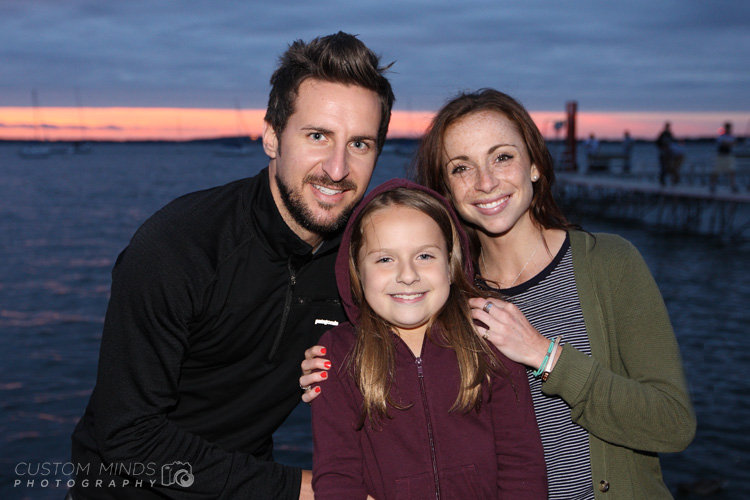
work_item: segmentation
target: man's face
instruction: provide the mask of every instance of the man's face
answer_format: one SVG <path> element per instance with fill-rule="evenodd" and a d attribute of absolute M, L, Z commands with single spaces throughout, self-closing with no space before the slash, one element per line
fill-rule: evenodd
<path fill-rule="evenodd" d="M 275 131 L 266 123 L 264 127 L 263 142 L 265 151 L 271 159 L 269 167 L 272 194 L 284 220 L 295 233 L 314 247 L 327 235 L 343 227 L 350 213 L 366 191 L 377 159 L 377 136 L 380 120 L 380 104 L 376 92 L 360 87 L 309 79 L 300 85 L 294 109 L 281 135 L 280 145 Z"/>

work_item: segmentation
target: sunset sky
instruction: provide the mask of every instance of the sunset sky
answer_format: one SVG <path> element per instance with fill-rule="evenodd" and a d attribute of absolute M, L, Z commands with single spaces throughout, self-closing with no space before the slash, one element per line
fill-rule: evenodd
<path fill-rule="evenodd" d="M 343 30 L 357 35 L 392 66 L 390 76 L 397 98 L 390 136 L 418 136 L 445 99 L 458 91 L 490 86 L 508 92 L 527 106 L 545 136 L 555 138 L 554 122 L 564 120 L 565 101 L 578 101 L 578 137 L 594 133 L 599 137 L 620 138 L 626 128 L 636 137 L 652 139 L 668 119 L 678 137 L 713 136 L 725 120 L 733 121 L 737 135 L 750 135 L 750 2 L 743 0 L 712 2 L 675 0 L 625 2 L 504 0 L 351 2 L 340 0 L 315 2 L 272 2 L 131 0 L 126 2 L 103 2 L 99 0 L 4 0 L 0 1 L 0 139 L 88 140 L 169 139 L 183 140 L 243 134 L 258 136 L 269 90 L 268 81 L 280 55 L 291 42 Z M 32 108 L 34 91 L 39 108 Z"/>

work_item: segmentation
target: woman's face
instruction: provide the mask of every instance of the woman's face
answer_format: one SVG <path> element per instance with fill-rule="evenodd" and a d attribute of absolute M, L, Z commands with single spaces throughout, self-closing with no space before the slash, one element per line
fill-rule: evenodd
<path fill-rule="evenodd" d="M 533 195 L 533 183 L 540 176 L 537 167 L 531 163 L 527 148 L 515 124 L 503 115 L 494 111 L 480 111 L 463 117 L 449 126 L 444 134 L 444 155 L 442 161 L 455 207 L 464 220 L 475 225 L 486 233 L 496 235 L 505 234 L 514 229 L 532 224 L 529 209 Z"/>

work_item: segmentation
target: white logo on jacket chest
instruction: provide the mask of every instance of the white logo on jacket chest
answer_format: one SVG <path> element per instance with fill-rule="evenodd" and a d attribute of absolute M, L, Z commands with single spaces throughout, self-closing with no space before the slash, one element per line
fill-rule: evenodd
<path fill-rule="evenodd" d="M 316 319 L 314 323 L 316 325 L 338 326 L 339 322 L 334 320 L 320 319 Z"/>

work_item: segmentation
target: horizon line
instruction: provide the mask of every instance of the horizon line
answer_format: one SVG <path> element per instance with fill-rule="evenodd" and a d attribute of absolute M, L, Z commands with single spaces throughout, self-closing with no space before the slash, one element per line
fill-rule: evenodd
<path fill-rule="evenodd" d="M 166 107 L 77 107 L 49 106 L 41 107 L 22 106 L 18 107 L 0 107 L 0 140 L 85 141 L 176 141 L 209 140 L 230 137 L 249 137 L 255 139 L 261 134 L 265 109 L 188 108 Z M 578 111 L 576 127 L 578 139 L 586 138 L 592 133 L 601 139 L 621 138 L 627 129 L 635 140 L 652 139 L 658 135 L 665 122 L 671 122 L 674 135 L 684 139 L 715 137 L 725 122 L 734 122 L 736 135 L 750 136 L 750 112 L 730 112 L 708 111 L 701 112 L 629 111 Z M 411 111 L 393 110 L 387 138 L 419 138 L 429 126 L 436 111 Z M 560 139 L 565 133 L 554 125 L 566 120 L 565 111 L 528 111 L 546 139 Z"/>

